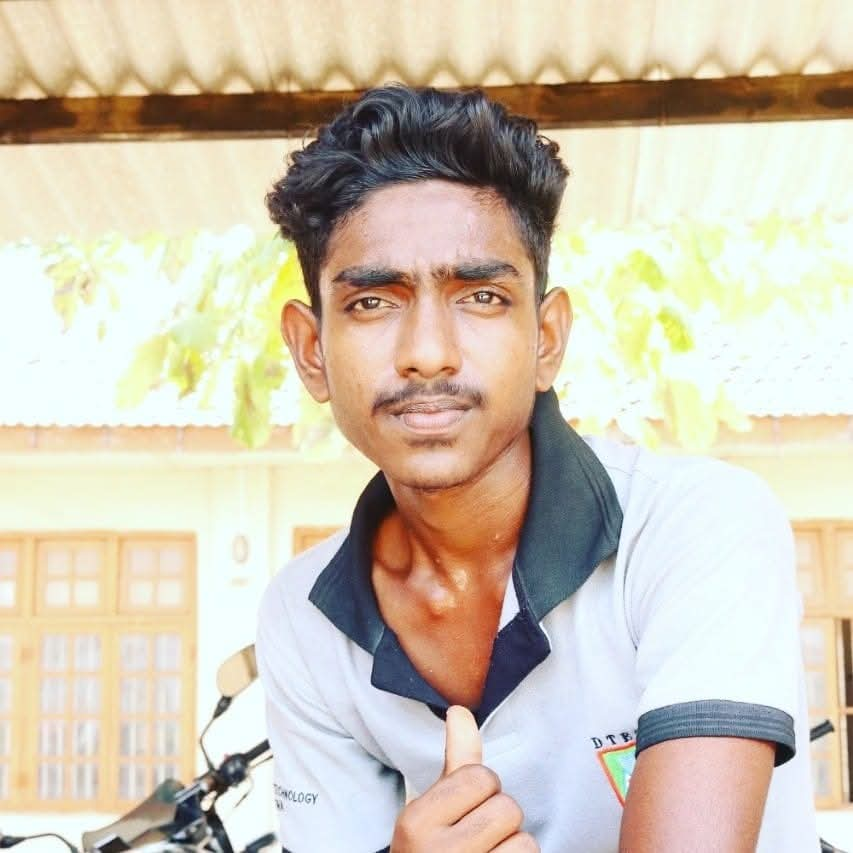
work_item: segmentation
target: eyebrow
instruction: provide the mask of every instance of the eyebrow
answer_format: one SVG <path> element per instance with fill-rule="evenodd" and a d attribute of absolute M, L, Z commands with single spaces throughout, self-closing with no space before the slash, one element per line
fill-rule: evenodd
<path fill-rule="evenodd" d="M 332 283 L 343 283 L 357 287 L 385 286 L 394 284 L 411 282 L 411 277 L 404 272 L 388 267 L 366 265 L 348 267 L 342 270 L 332 279 Z"/>
<path fill-rule="evenodd" d="M 498 260 L 486 259 L 480 260 L 463 261 L 455 265 L 445 265 L 431 269 L 432 278 L 438 280 L 454 280 L 470 282 L 485 281 L 509 277 L 519 279 L 520 275 L 517 269 L 510 263 Z M 369 265 L 358 265 L 343 269 L 332 279 L 333 283 L 343 283 L 356 287 L 374 287 L 401 284 L 411 285 L 414 279 L 410 273 L 388 267 Z"/>

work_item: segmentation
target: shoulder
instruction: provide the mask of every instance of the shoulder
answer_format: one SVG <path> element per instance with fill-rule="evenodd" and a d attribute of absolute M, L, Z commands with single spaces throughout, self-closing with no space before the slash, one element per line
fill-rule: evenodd
<path fill-rule="evenodd" d="M 725 607 L 737 596 L 751 602 L 756 623 L 758 619 L 756 600 L 772 615 L 797 606 L 793 536 L 785 508 L 766 482 L 753 472 L 713 457 L 661 454 L 607 440 L 593 439 L 589 443 L 613 481 L 623 512 L 623 521 L 615 562 L 614 583 L 636 645 L 650 616 L 663 605 L 702 611 L 718 606 Z"/>
<path fill-rule="evenodd" d="M 306 629 L 322 630 L 328 622 L 309 600 L 309 595 L 318 577 L 335 556 L 346 538 L 348 531 L 343 529 L 294 557 L 278 570 L 268 583 L 260 603 L 258 622 L 261 634 L 268 629 L 287 632 Z"/>
<path fill-rule="evenodd" d="M 624 515 L 623 537 L 631 535 L 634 530 L 652 525 L 665 524 L 677 517 L 689 516 L 697 526 L 711 518 L 719 522 L 728 518 L 734 523 L 743 523 L 747 511 L 747 519 L 770 514 L 775 516 L 784 515 L 780 502 L 766 483 L 751 471 L 712 457 L 689 455 L 665 455 L 636 446 L 596 437 L 584 437 L 613 482 Z"/>
<path fill-rule="evenodd" d="M 793 535 L 786 511 L 772 489 L 754 472 L 711 457 L 680 455 L 670 456 L 607 440 L 596 439 L 589 442 L 613 482 L 623 513 L 613 577 L 619 599 L 638 621 L 640 611 L 664 592 L 680 595 L 689 586 L 729 594 L 736 588 L 751 596 L 761 590 L 795 595 L 795 565 Z"/>

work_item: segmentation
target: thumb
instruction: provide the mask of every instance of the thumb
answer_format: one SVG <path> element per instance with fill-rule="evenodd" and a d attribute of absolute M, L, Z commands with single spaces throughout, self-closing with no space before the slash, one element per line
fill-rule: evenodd
<path fill-rule="evenodd" d="M 482 763 L 482 746 L 481 737 L 474 717 L 468 709 L 462 706 L 453 706 L 448 709 L 446 716 L 446 740 L 445 751 L 444 776 L 465 765 Z"/>

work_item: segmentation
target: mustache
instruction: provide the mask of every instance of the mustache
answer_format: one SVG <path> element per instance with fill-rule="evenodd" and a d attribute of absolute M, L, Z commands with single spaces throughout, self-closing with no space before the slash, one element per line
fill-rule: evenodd
<path fill-rule="evenodd" d="M 401 405 L 412 400 L 439 397 L 456 399 L 472 408 L 484 406 L 486 399 L 484 394 L 476 388 L 447 380 L 439 380 L 433 383 L 413 383 L 395 392 L 384 392 L 377 395 L 372 408 L 372 414 L 376 414 L 384 409 Z"/>

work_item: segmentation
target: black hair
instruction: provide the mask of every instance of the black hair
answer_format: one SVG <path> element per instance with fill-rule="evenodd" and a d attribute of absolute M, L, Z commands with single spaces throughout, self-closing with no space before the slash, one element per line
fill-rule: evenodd
<path fill-rule="evenodd" d="M 509 205 L 534 268 L 536 288 L 540 299 L 545 293 L 551 237 L 569 172 L 559 158 L 557 144 L 540 136 L 533 120 L 511 114 L 480 91 L 452 92 L 394 84 L 370 90 L 337 115 L 308 146 L 292 155 L 289 169 L 266 196 L 267 208 L 284 238 L 294 241 L 313 310 L 320 316 L 319 275 L 334 227 L 364 202 L 368 193 L 387 185 L 420 180 L 441 179 L 493 190 Z"/>

